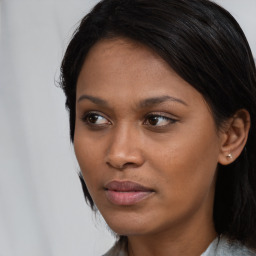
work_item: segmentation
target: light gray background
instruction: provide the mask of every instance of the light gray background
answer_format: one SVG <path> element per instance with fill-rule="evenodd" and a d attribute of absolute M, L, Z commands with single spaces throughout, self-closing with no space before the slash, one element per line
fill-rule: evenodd
<path fill-rule="evenodd" d="M 67 43 L 79 21 L 85 14 L 97 1 L 89 0 L 0 0 L 0 172 L 0 256 L 99 256 L 113 244 L 113 239 L 106 229 L 103 221 L 98 217 L 94 217 L 89 208 L 85 203 L 77 176 L 78 167 L 68 135 L 68 117 L 64 107 L 64 96 L 61 90 L 54 83 L 58 79 L 60 63 Z M 255 56 L 256 54 L 256 0 L 219 0 L 218 2 L 229 10 L 239 22 L 247 36 Z"/>

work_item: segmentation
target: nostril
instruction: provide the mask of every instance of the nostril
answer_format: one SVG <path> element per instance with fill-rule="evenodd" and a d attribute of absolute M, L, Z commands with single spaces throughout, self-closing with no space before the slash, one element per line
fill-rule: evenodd
<path fill-rule="evenodd" d="M 122 164 L 120 163 L 115 163 L 108 161 L 107 164 L 109 167 L 114 168 L 119 170 L 123 170 L 127 168 L 135 168 L 139 166 L 136 163 L 132 162 L 127 162 Z"/>
<path fill-rule="evenodd" d="M 110 167 L 120 170 L 124 169 L 128 167 L 130 168 L 134 168 L 140 166 L 145 162 L 144 157 L 141 150 L 137 147 L 137 149 L 133 143 L 132 147 L 127 145 L 129 144 L 127 142 L 124 146 L 124 143 L 119 143 L 121 144 L 116 143 L 111 146 L 106 153 L 105 158 L 105 163 Z"/>
<path fill-rule="evenodd" d="M 129 162 L 125 164 L 123 168 L 130 167 L 137 167 L 138 165 L 137 164 L 132 162 Z"/>

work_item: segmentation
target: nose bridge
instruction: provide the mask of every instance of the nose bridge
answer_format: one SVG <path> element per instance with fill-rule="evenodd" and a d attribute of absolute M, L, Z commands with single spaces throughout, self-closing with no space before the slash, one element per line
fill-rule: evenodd
<path fill-rule="evenodd" d="M 110 139 L 109 146 L 107 152 L 107 163 L 116 168 L 123 168 L 128 165 L 140 166 L 143 162 L 143 158 L 141 150 L 140 143 L 139 129 L 135 126 L 131 124 L 127 123 L 123 123 L 113 128 L 112 135 Z"/>

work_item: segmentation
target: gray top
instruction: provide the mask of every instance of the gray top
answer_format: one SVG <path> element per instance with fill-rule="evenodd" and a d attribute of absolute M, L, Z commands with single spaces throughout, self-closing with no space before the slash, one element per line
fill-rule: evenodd
<path fill-rule="evenodd" d="M 209 246 L 207 249 L 201 256 L 256 256 L 256 251 L 251 250 L 248 248 L 242 245 L 238 242 L 233 242 L 229 241 L 226 237 L 222 236 L 221 237 L 220 239 L 216 238 Z M 113 247 L 105 254 L 102 256 L 128 256 L 127 251 L 126 253 L 125 247 L 117 243 L 114 247 Z"/>
<path fill-rule="evenodd" d="M 201 256 L 256 256 L 256 251 L 253 251 L 248 248 L 240 243 L 238 242 L 233 242 L 229 241 L 226 237 L 222 236 L 220 239 L 216 238 L 209 246 L 207 249 Z"/>

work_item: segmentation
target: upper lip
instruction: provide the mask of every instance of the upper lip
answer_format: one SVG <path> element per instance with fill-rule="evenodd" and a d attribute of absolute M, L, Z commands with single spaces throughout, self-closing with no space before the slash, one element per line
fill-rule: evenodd
<path fill-rule="evenodd" d="M 141 191 L 153 191 L 153 190 L 138 183 L 130 181 L 112 181 L 108 183 L 107 183 L 105 187 L 106 190 L 118 191 L 123 192 L 129 192 L 134 191 L 132 192 Z"/>

